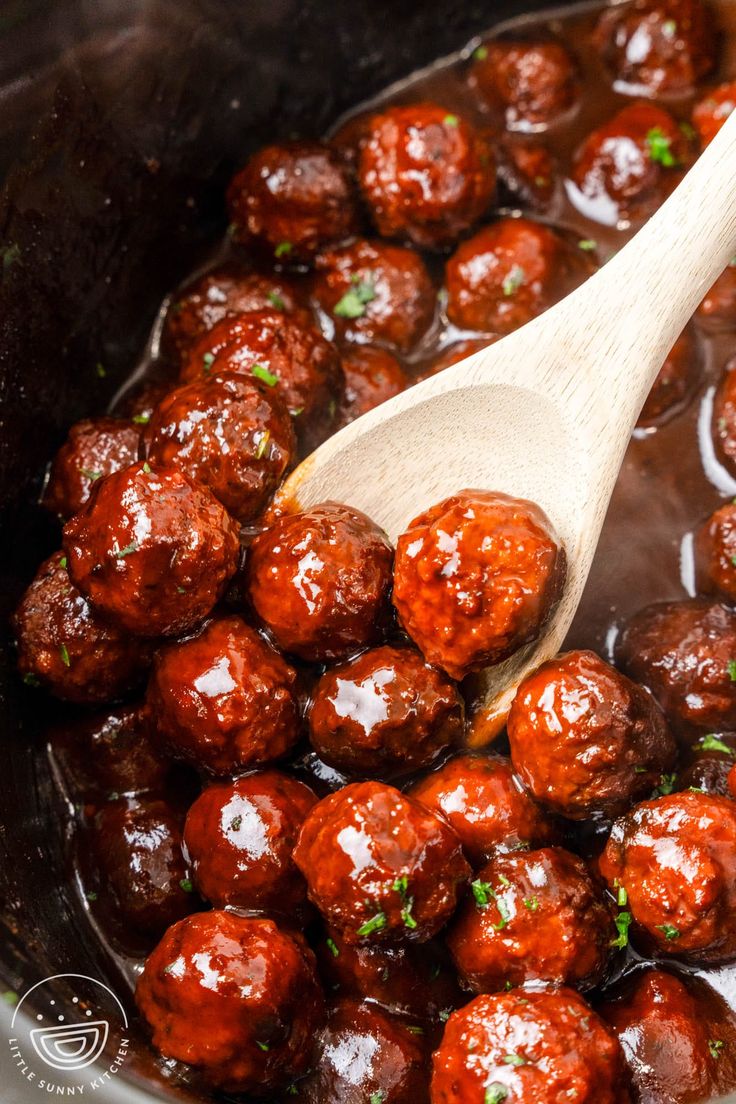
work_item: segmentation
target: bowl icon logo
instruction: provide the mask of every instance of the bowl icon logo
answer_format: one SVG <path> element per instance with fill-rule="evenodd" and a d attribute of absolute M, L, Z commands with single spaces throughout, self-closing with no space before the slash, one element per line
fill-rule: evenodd
<path fill-rule="evenodd" d="M 91 1064 L 102 1054 L 108 1038 L 109 1024 L 105 1019 L 93 1022 L 63 1025 L 46 1029 L 42 1028 L 33 1029 L 30 1033 L 32 1044 L 38 1056 L 47 1064 L 56 1069 L 65 1070 L 80 1070 Z"/>

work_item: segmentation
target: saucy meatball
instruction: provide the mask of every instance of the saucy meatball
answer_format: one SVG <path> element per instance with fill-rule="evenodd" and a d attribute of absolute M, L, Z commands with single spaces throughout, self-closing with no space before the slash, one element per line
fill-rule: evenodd
<path fill-rule="evenodd" d="M 106 804 L 95 817 L 92 828 L 92 847 L 105 892 L 109 891 L 114 899 L 117 917 L 125 925 L 159 937 L 168 926 L 188 915 L 196 906 L 196 898 L 193 893 L 182 851 L 180 818 L 167 802 L 159 798 L 127 797 Z"/>
<path fill-rule="evenodd" d="M 523 41 L 501 40 L 486 42 L 479 58 L 474 61 L 471 72 L 471 82 L 490 106 L 498 106 L 504 111 L 506 125 L 513 129 L 535 129 L 550 122 L 572 106 L 576 98 L 578 89 L 576 66 L 566 47 L 556 41 Z"/>
<path fill-rule="evenodd" d="M 560 847 L 497 856 L 479 871 L 472 885 L 473 895 L 464 903 L 446 938 L 462 982 L 474 992 L 491 992 L 536 981 L 585 989 L 597 985 L 603 977 L 616 935 L 612 912 L 581 859 Z"/>
<path fill-rule="evenodd" d="M 736 728 L 736 682 L 732 676 L 736 647 L 736 613 L 714 600 L 698 598 L 670 602 L 654 603 L 639 611 L 626 625 L 617 643 L 617 658 L 628 675 L 650 690 L 674 727 L 713 730 Z"/>
<path fill-rule="evenodd" d="M 136 636 L 151 637 L 181 634 L 203 620 L 223 593 L 239 562 L 238 527 L 210 491 L 176 469 L 142 462 L 100 480 L 86 506 L 65 525 L 62 539 L 71 579 L 99 613 Z"/>
<path fill-rule="evenodd" d="M 308 1068 L 313 1035 L 323 1019 L 323 999 L 316 977 L 312 954 L 268 919 L 243 917 L 227 911 L 214 910 L 191 916 L 173 925 L 147 959 L 136 989 L 136 1005 L 151 1031 L 153 1045 L 164 1057 L 186 1062 L 199 1070 L 209 1085 L 230 1092 L 265 1091 L 285 1085 Z"/>
<path fill-rule="evenodd" d="M 731 601 L 736 601 L 736 505 L 730 501 L 715 511 L 704 521 L 695 534 L 695 552 L 698 586 L 700 592 L 718 592 Z"/>
<path fill-rule="evenodd" d="M 426 267 L 420 256 L 411 249 L 375 240 L 358 239 L 351 244 L 322 253 L 316 259 L 317 274 L 312 286 L 313 299 L 322 316 L 327 334 L 352 342 L 377 342 L 401 353 L 408 353 L 424 334 L 433 320 L 436 302 L 436 292 Z"/>
<path fill-rule="evenodd" d="M 281 262 L 308 261 L 321 247 L 348 237 L 356 231 L 358 219 L 351 173 L 336 151 L 321 143 L 296 141 L 264 147 L 255 153 L 230 183 L 227 194 L 228 207 L 236 238 L 245 242 L 254 240 L 265 247 Z"/>
<path fill-rule="evenodd" d="M 701 327 L 708 332 L 733 331 L 736 327 L 736 266 L 732 261 L 716 280 L 699 305 L 695 313 L 695 319 Z"/>
<path fill-rule="evenodd" d="M 692 116 L 693 123 L 699 135 L 703 148 L 710 143 L 736 107 L 736 82 L 731 81 L 720 85 L 709 93 L 694 106 Z"/>
<path fill-rule="evenodd" d="M 525 218 L 508 217 L 482 229 L 461 244 L 447 262 L 446 277 L 448 298 L 447 314 L 450 321 L 465 329 L 506 334 L 526 323 L 562 297 L 592 271 L 590 263 L 580 251 L 575 251 L 558 235 L 547 227 Z"/>
<path fill-rule="evenodd" d="M 404 390 L 410 384 L 406 374 L 396 358 L 389 352 L 376 346 L 366 345 L 352 345 L 342 353 L 342 364 L 345 381 L 345 387 L 339 410 L 340 426 L 346 425 Z"/>
<path fill-rule="evenodd" d="M 639 102 L 625 107 L 600 127 L 589 134 L 574 156 L 571 180 L 580 192 L 575 200 L 587 216 L 605 224 L 616 225 L 621 220 L 639 220 L 652 212 L 681 178 L 676 170 L 686 166 L 689 156 L 688 142 L 674 118 L 664 109 L 646 102 Z"/>
<path fill-rule="evenodd" d="M 496 492 L 465 490 L 418 515 L 397 541 L 393 600 L 404 628 L 430 663 L 440 667 L 457 680 L 472 671 L 500 662 L 537 637 L 561 593 L 565 575 L 565 556 L 543 511 L 536 504 Z"/>
<path fill-rule="evenodd" d="M 538 209 L 547 208 L 557 189 L 558 171 L 554 157 L 544 145 L 527 141 L 506 139 L 500 146 L 498 152 L 499 206 L 521 205 Z"/>
<path fill-rule="evenodd" d="M 193 880 L 200 894 L 216 908 L 230 906 L 253 910 L 273 911 L 291 917 L 304 908 L 307 887 L 292 861 L 292 854 L 301 824 L 318 798 L 306 785 L 275 770 L 253 772 L 238 779 L 209 785 L 189 809 L 184 830 L 185 847 L 191 864 Z"/>
<path fill-rule="evenodd" d="M 558 831 L 520 782 L 507 758 L 467 753 L 456 756 L 412 786 L 409 794 L 435 814 L 445 819 L 458 834 L 467 858 L 476 868 L 497 852 L 513 851 L 557 841 Z"/>
<path fill-rule="evenodd" d="M 714 397 L 711 428 L 712 437 L 718 458 L 732 474 L 736 471 L 736 359 L 732 359 L 726 366 L 722 374 Z"/>
<path fill-rule="evenodd" d="M 103 619 L 70 581 L 66 556 L 59 551 L 43 563 L 22 598 L 13 619 L 18 648 L 18 670 L 29 684 L 39 683 L 59 698 L 78 703 L 104 702 L 118 698 L 138 684 L 151 660 L 151 649 Z"/>
<path fill-rule="evenodd" d="M 736 754 L 736 733 L 708 733 L 693 743 L 688 751 L 686 764 L 677 775 L 677 789 L 681 790 L 692 789 L 723 796 L 731 796 L 728 779 Z"/>
<path fill-rule="evenodd" d="M 644 1101 L 675 1101 L 692 1104 L 719 1096 L 733 1086 L 736 1073 L 733 1054 L 734 1030 L 732 1019 L 722 999 L 703 981 L 694 977 L 682 979 L 664 971 L 650 968 L 635 974 L 612 999 L 606 1001 L 598 1010 L 619 1037 L 630 1068 L 635 1098 Z"/>
<path fill-rule="evenodd" d="M 421 1038 L 409 1024 L 370 1003 L 346 999 L 337 1002 L 329 1011 L 326 1022 L 317 1039 L 314 1069 L 298 1087 L 298 1098 L 310 1104 L 401 1104 L 428 1104 L 427 1074 L 428 1054 Z"/>
<path fill-rule="evenodd" d="M 147 708 L 158 735 L 174 756 L 217 774 L 226 774 L 274 760 L 287 752 L 297 739 L 298 725 L 294 670 L 256 632 L 236 615 L 210 621 L 197 636 L 168 646 L 157 654 L 147 693 Z"/>
<path fill-rule="evenodd" d="M 736 804 L 726 797 L 687 791 L 645 801 L 615 822 L 600 861 L 601 872 L 611 886 L 624 887 L 636 931 L 656 953 L 701 962 L 726 962 L 736 957 Z"/>
<path fill-rule="evenodd" d="M 423 942 L 435 936 L 454 910 L 459 890 L 469 873 L 457 836 L 449 826 L 393 787 L 376 782 L 354 783 L 324 798 L 306 817 L 293 857 L 307 881 L 309 896 L 325 918 L 341 931 L 347 942 Z"/>
<path fill-rule="evenodd" d="M 225 374 L 194 381 L 171 392 L 155 410 L 146 434 L 149 461 L 178 469 L 208 488 L 235 519 L 242 523 L 249 522 L 263 510 L 296 455 L 296 443 L 291 419 L 276 391 L 253 377 Z"/>
<path fill-rule="evenodd" d="M 43 504 L 63 518 L 71 517 L 87 502 L 93 484 L 102 477 L 125 468 L 134 463 L 138 458 L 140 431 L 137 425 L 129 421 L 108 416 L 77 422 L 70 430 L 66 441 L 56 454 L 51 466 L 48 480 L 43 497 Z"/>
<path fill-rule="evenodd" d="M 481 218 L 491 204 L 495 185 L 495 170 L 489 143 L 463 118 L 434 103 L 394 106 L 372 118 L 369 133 L 360 150 L 358 169 L 362 194 L 381 236 L 405 238 L 423 248 L 437 248 L 451 243 Z"/>
<path fill-rule="evenodd" d="M 391 575 L 392 551 L 387 536 L 361 512 L 336 503 L 327 503 L 297 514 L 284 516 L 252 542 L 248 561 L 250 598 L 255 609 L 277 643 L 284 650 L 314 662 L 341 659 L 379 640 L 386 622 Z"/>
<path fill-rule="evenodd" d="M 441 1044 L 433 1056 L 431 1092 L 432 1104 L 465 1104 L 472 1101 L 498 1104 L 506 1099 L 544 1104 L 558 1104 L 562 1100 L 573 1100 L 578 1104 L 626 1104 L 629 1098 L 623 1053 L 613 1032 L 573 990 L 563 988 L 555 991 L 528 991 L 478 996 L 449 1017 Z"/>
<path fill-rule="evenodd" d="M 685 92 L 713 69 L 715 62 L 715 33 L 711 15 L 702 0 L 635 0 L 631 3 L 606 8 L 600 18 L 593 36 L 596 46 L 618 82 L 645 93 L 655 94 Z"/>
<path fill-rule="evenodd" d="M 677 747 L 663 716 L 653 697 L 590 651 L 572 651 L 547 661 L 520 683 L 507 721 L 513 766 L 536 799 L 544 806 L 571 819 L 585 819 L 595 815 L 616 816 L 635 801 L 651 793 L 663 773 L 674 765 Z"/>
<path fill-rule="evenodd" d="M 659 424 L 678 411 L 693 393 L 699 378 L 699 364 L 694 342 L 690 330 L 685 330 L 678 338 L 658 374 L 647 397 L 637 422 L 637 427 L 648 427 Z"/>
<path fill-rule="evenodd" d="M 310 741 L 322 760 L 348 774 L 376 774 L 389 777 L 430 765 L 443 749 L 459 740 L 463 730 L 463 702 L 455 685 L 441 672 L 426 663 L 421 655 L 412 649 L 387 646 L 371 650 L 325 673 L 315 687 L 309 717 Z"/>

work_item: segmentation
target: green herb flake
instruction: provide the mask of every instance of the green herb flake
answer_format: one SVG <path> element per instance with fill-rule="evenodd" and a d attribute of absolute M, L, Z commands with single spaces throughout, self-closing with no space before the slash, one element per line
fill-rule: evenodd
<path fill-rule="evenodd" d="M 62 662 L 68 669 L 70 666 L 70 657 L 68 649 L 66 643 L 62 643 L 59 648 L 59 652 L 61 657 Z"/>
<path fill-rule="evenodd" d="M 185 587 L 181 586 L 177 586 L 177 593 L 183 594 L 187 593 L 187 591 Z"/>
<path fill-rule="evenodd" d="M 132 423 L 139 425 L 147 425 L 150 421 L 152 415 L 148 412 L 145 412 L 134 415 L 132 418 Z"/>
<path fill-rule="evenodd" d="M 2 999 L 7 1005 L 13 1006 L 18 1003 L 18 997 L 16 993 L 12 991 L 6 991 L 2 993 Z"/>
<path fill-rule="evenodd" d="M 452 1009 L 441 1009 L 438 1014 L 439 1021 L 442 1023 L 446 1023 L 450 1017 L 452 1013 Z"/>
<path fill-rule="evenodd" d="M 299 417 L 304 411 L 304 406 L 302 406 L 297 408 L 289 410 L 289 415 L 293 418 Z"/>
<path fill-rule="evenodd" d="M 513 990 L 514 986 L 512 982 L 511 981 L 507 979 L 504 984 L 504 987 L 505 991 L 509 992 Z"/>
<path fill-rule="evenodd" d="M 85 468 L 79 468 L 78 470 L 80 474 L 81 474 L 92 482 L 94 482 L 102 476 L 102 471 L 89 469 Z"/>
<path fill-rule="evenodd" d="M 374 284 L 368 280 L 364 280 L 355 275 L 352 279 L 352 287 L 342 296 L 333 309 L 335 315 L 348 319 L 355 319 L 364 315 L 367 304 L 376 298 L 376 293 Z"/>
<path fill-rule="evenodd" d="M 370 935 L 383 929 L 386 925 L 386 917 L 384 911 L 380 911 L 360 926 L 357 930 L 357 935 L 362 936 Z"/>
<path fill-rule="evenodd" d="M 721 1050 L 724 1046 L 724 1042 L 721 1040 L 708 1040 L 708 1046 L 709 1052 L 712 1058 L 719 1059 Z"/>
<path fill-rule="evenodd" d="M 242 825 L 242 816 L 238 815 L 232 819 L 229 826 L 232 831 L 237 832 L 239 831 Z"/>
<path fill-rule="evenodd" d="M 646 144 L 649 152 L 650 160 L 661 165 L 666 168 L 671 168 L 677 166 L 677 161 L 671 149 L 671 139 L 658 127 L 654 127 L 647 133 L 646 140 Z"/>
<path fill-rule="evenodd" d="M 539 909 L 539 902 L 538 897 L 534 896 L 532 897 L 523 899 L 523 904 L 529 911 L 534 912 Z"/>
<path fill-rule="evenodd" d="M 282 297 L 275 291 L 270 291 L 267 296 L 268 300 L 274 308 L 280 311 L 285 311 L 286 305 Z"/>
<path fill-rule="evenodd" d="M 443 122 L 445 125 L 453 128 L 457 127 L 459 123 L 459 119 L 457 115 L 450 113 L 444 117 Z"/>
<path fill-rule="evenodd" d="M 653 797 L 666 796 L 673 793 L 677 778 L 676 774 L 673 773 L 669 774 L 661 774 L 659 785 L 653 790 Z"/>
<path fill-rule="evenodd" d="M 133 540 L 128 545 L 121 549 L 117 549 L 113 550 L 113 556 L 117 559 L 122 559 L 137 551 L 139 546 L 135 540 Z"/>
<path fill-rule="evenodd" d="M 511 918 L 511 917 L 508 907 L 503 899 L 499 898 L 496 901 L 496 905 L 500 918 L 499 922 L 493 925 L 494 930 L 499 931 L 503 930 L 508 924 Z"/>
<path fill-rule="evenodd" d="M 498 879 L 501 885 L 506 888 L 510 887 L 511 883 L 507 876 L 501 874 Z"/>
<path fill-rule="evenodd" d="M 677 22 L 673 19 L 667 19 L 662 25 L 662 32 L 666 37 L 671 38 L 675 36 L 677 32 Z"/>
<path fill-rule="evenodd" d="M 683 121 L 679 123 L 679 128 L 684 137 L 689 141 L 694 141 L 697 135 L 694 127 L 687 121 Z"/>
<path fill-rule="evenodd" d="M 369 1098 L 369 1104 L 384 1104 L 385 1098 L 385 1094 L 383 1090 L 379 1089 L 371 1094 Z"/>
<path fill-rule="evenodd" d="M 288 1087 L 286 1091 L 288 1095 L 297 1096 L 299 1091 L 295 1083 L 291 1083 Z"/>
<path fill-rule="evenodd" d="M 66 556 L 64 556 L 60 559 L 59 564 L 60 568 L 61 568 L 66 571 L 68 564 L 68 560 Z"/>
<path fill-rule="evenodd" d="M 393 885 L 393 890 L 403 896 L 407 895 L 408 890 L 408 875 L 403 875 L 396 879 Z"/>
<path fill-rule="evenodd" d="M 97 362 L 96 367 L 96 374 L 98 378 L 103 379 L 107 377 L 107 372 L 104 366 L 101 362 Z"/>
<path fill-rule="evenodd" d="M 615 919 L 615 925 L 618 933 L 617 937 L 611 941 L 610 946 L 617 949 L 623 949 L 628 945 L 629 939 L 628 933 L 630 925 L 632 921 L 632 917 L 629 911 L 619 912 Z"/>
<path fill-rule="evenodd" d="M 706 734 L 699 742 L 696 746 L 703 751 L 716 751 L 730 755 L 734 755 L 734 751 L 717 736 L 714 734 Z"/>
<path fill-rule="evenodd" d="M 142 470 L 144 474 L 151 474 L 152 470 L 150 466 L 147 461 L 143 463 Z"/>
<path fill-rule="evenodd" d="M 405 927 L 410 930 L 413 930 L 417 928 L 417 922 L 412 915 L 412 911 L 414 902 L 413 898 L 409 897 L 401 911 L 401 917 Z"/>
<path fill-rule="evenodd" d="M 730 558 L 730 562 L 732 566 L 736 567 L 736 555 L 732 555 Z"/>
<path fill-rule="evenodd" d="M 504 1064 L 515 1067 L 519 1067 L 528 1064 L 527 1059 L 516 1053 L 510 1053 L 503 1056 L 502 1060 Z"/>
<path fill-rule="evenodd" d="M 332 956 L 335 958 L 339 957 L 339 950 L 336 944 L 332 938 L 327 938 L 325 942 Z"/>
<path fill-rule="evenodd" d="M 98 899 L 98 893 L 94 891 L 90 891 L 85 894 L 85 899 L 86 897 L 87 902 L 92 903 L 96 902 Z"/>
<path fill-rule="evenodd" d="M 274 255 L 277 259 L 288 255 L 292 252 L 293 244 L 288 241 L 282 241 L 274 248 Z"/>
<path fill-rule="evenodd" d="M 278 382 L 278 376 L 272 373 L 264 366 L 260 364 L 254 364 L 252 367 L 251 372 L 253 376 L 270 387 L 274 387 Z"/>
<path fill-rule="evenodd" d="M 728 671 L 729 677 L 732 682 L 736 682 L 736 659 L 731 659 L 728 664 Z"/>
<path fill-rule="evenodd" d="M 184 878 L 179 881 L 179 885 L 182 890 L 187 893 L 191 893 L 195 891 L 191 880 L 187 878 Z"/>
<path fill-rule="evenodd" d="M 484 1104 L 499 1104 L 507 1098 L 509 1094 L 508 1088 L 504 1085 L 498 1082 L 493 1082 L 485 1087 Z"/>
<path fill-rule="evenodd" d="M 482 45 L 476 48 L 473 53 L 473 59 L 481 61 L 486 60 L 488 56 L 488 50 L 486 46 Z"/>
<path fill-rule="evenodd" d="M 658 930 L 662 931 L 667 941 L 676 941 L 680 936 L 680 932 L 678 928 L 668 923 L 656 926 Z"/>
<path fill-rule="evenodd" d="M 578 248 L 585 252 L 592 252 L 596 250 L 598 246 L 597 240 L 592 239 L 581 239 L 578 243 Z"/>
<path fill-rule="evenodd" d="M 495 893 L 490 883 L 481 881 L 479 878 L 471 883 L 471 888 L 475 899 L 476 905 L 480 908 L 486 907 L 491 899 L 495 897 Z"/>
<path fill-rule="evenodd" d="M 9 270 L 12 266 L 20 260 L 20 248 L 17 243 L 13 243 L 0 249 L 0 255 L 2 258 L 2 266 L 4 272 Z"/>
<path fill-rule="evenodd" d="M 261 435 L 256 448 L 255 457 L 257 459 L 262 459 L 270 442 L 271 434 L 267 428 Z"/>
<path fill-rule="evenodd" d="M 25 685 L 29 687 L 36 688 L 40 686 L 40 681 L 36 675 L 32 672 L 29 672 L 24 675 L 22 680 Z"/>
<path fill-rule="evenodd" d="M 203 363 L 203 370 L 205 374 L 209 374 L 215 359 L 215 355 L 211 351 L 204 354 L 202 359 Z"/>
<path fill-rule="evenodd" d="M 624 886 L 619 886 L 617 890 L 616 902 L 619 907 L 623 907 L 627 905 L 628 901 L 628 896 L 627 891 Z"/>
<path fill-rule="evenodd" d="M 268 1052 L 270 1048 L 269 1044 L 263 1042 L 257 1039 L 256 1042 L 261 1051 Z"/>
<path fill-rule="evenodd" d="M 525 270 L 519 265 L 514 265 L 504 279 L 502 287 L 503 293 L 506 297 L 510 297 L 514 295 L 525 282 L 526 278 Z"/>
<path fill-rule="evenodd" d="M 418 1036 L 424 1036 L 425 1032 L 423 1027 L 415 1025 L 408 1025 L 407 1030 L 412 1034 Z"/>

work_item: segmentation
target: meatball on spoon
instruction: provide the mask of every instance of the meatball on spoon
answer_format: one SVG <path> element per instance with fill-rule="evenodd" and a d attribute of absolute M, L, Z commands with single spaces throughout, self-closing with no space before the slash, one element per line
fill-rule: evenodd
<path fill-rule="evenodd" d="M 463 488 L 485 488 L 537 502 L 550 518 L 565 547 L 569 567 L 563 598 L 540 636 L 509 659 L 481 673 L 482 705 L 476 715 L 470 741 L 482 745 L 498 731 L 522 677 L 559 650 L 579 603 L 626 446 L 649 390 L 672 346 L 712 282 L 736 254 L 736 117 L 729 119 L 669 199 L 625 247 L 574 293 L 525 326 L 363 415 L 317 449 L 287 480 L 281 495 L 301 509 L 332 498 L 364 511 L 395 538 L 420 511 Z"/>

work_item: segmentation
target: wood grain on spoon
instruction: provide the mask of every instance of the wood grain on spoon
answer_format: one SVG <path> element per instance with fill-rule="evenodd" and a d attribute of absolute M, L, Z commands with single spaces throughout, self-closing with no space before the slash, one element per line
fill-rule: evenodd
<path fill-rule="evenodd" d="M 613 488 L 634 423 L 661 365 L 707 289 L 736 253 L 736 115 L 730 118 L 672 195 L 636 236 L 581 288 L 523 328 L 379 406 L 332 437 L 293 472 L 278 498 L 302 508 L 331 499 L 362 509 L 395 539 L 415 515 L 464 487 L 496 490 L 538 502 L 552 520 L 568 554 L 568 576 L 564 596 L 541 636 L 505 662 L 481 673 L 479 704 L 471 721 L 469 743 L 482 745 L 499 732 L 521 678 L 560 649 L 577 607 L 585 584 Z"/>

